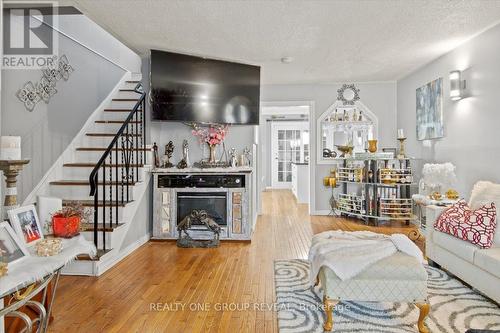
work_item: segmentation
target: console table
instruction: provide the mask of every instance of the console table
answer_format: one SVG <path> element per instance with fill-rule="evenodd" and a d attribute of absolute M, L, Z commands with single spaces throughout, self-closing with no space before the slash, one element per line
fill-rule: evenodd
<path fill-rule="evenodd" d="M 250 240 L 253 230 L 254 215 L 252 201 L 252 185 L 253 169 L 249 167 L 219 168 L 193 168 L 179 169 L 175 168 L 158 168 L 153 170 L 153 232 L 152 239 L 178 239 L 177 223 L 194 209 L 202 209 L 212 213 L 212 217 L 221 227 L 220 240 Z M 200 240 L 212 238 L 212 234 L 202 228 L 190 230 L 191 238 Z"/>
<path fill-rule="evenodd" d="M 78 255 L 85 254 L 93 256 L 97 253 L 94 244 L 85 240 L 81 235 L 70 239 L 63 239 L 63 249 L 59 254 L 49 257 L 40 257 L 33 253 L 34 249 L 30 249 L 30 255 L 24 259 L 9 266 L 8 274 L 0 278 L 0 319 L 4 317 L 18 318 L 24 322 L 28 332 L 32 332 L 31 328 L 37 325 L 39 332 L 46 332 L 53 302 L 61 269 Z M 33 319 L 19 310 L 25 306 L 30 307 L 33 311 L 37 313 L 37 317 Z M 52 281 L 52 294 L 48 298 L 47 288 Z M 38 294 L 42 293 L 42 301 L 40 302 L 33 300 Z M 3 329 L 2 322 L 0 321 L 0 333 Z M 2 309 L 2 300 L 8 300 L 4 303 Z M 22 289 L 26 289 L 21 293 L 17 292 Z"/>

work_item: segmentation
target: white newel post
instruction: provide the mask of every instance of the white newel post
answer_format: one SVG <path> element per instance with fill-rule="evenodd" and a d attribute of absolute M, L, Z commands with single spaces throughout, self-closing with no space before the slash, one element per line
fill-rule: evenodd
<path fill-rule="evenodd" d="M 2 317 L 4 316 L 0 317 L 0 333 L 4 333 L 4 317 Z M 4 308 L 4 303 L 3 299 L 0 299 L 0 310 Z"/>

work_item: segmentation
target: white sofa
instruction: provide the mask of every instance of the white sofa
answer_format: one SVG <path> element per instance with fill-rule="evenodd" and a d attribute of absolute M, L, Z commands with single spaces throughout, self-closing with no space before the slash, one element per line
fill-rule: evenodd
<path fill-rule="evenodd" d="M 470 207 L 474 209 L 481 207 L 482 205 L 494 202 L 497 209 L 497 227 L 495 233 L 494 242 L 492 247 L 488 249 L 482 249 L 470 243 L 441 232 L 435 230 L 433 226 L 434 223 L 444 208 L 436 206 L 427 206 L 426 213 L 427 218 L 426 239 L 426 254 L 428 258 L 476 289 L 498 303 L 500 303 L 500 190 L 500 184 L 495 184 L 490 182 L 480 181 L 474 186 L 469 203 Z"/>

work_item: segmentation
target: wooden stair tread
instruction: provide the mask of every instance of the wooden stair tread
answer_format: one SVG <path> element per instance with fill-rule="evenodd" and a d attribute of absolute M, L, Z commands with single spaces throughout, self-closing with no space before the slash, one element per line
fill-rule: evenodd
<path fill-rule="evenodd" d="M 107 222 L 103 228 L 103 223 L 98 223 L 97 230 L 101 232 L 104 230 L 107 232 L 111 232 L 115 229 L 125 224 L 123 223 L 118 223 L 117 225 L 113 224 L 111 227 Z M 94 224 L 92 223 L 82 223 L 81 226 L 83 232 L 95 231 L 94 230 Z"/>
<path fill-rule="evenodd" d="M 123 124 L 124 122 L 124 120 L 98 120 L 94 122 L 96 123 L 103 124 Z M 128 123 L 141 123 L 141 121 L 131 121 Z"/>
<path fill-rule="evenodd" d="M 97 137 L 115 137 L 116 135 L 116 133 L 86 133 L 86 136 Z M 141 135 L 143 134 L 122 134 L 121 136 L 139 137 L 143 136 Z"/>
<path fill-rule="evenodd" d="M 88 255 L 79 255 L 75 258 L 78 260 L 89 261 L 98 261 L 100 257 L 101 257 L 113 250 L 111 249 L 105 249 L 107 250 L 98 249 L 97 252 L 96 257 L 93 258 Z"/>
<path fill-rule="evenodd" d="M 112 99 L 112 101 L 137 101 L 140 99 L 136 98 L 116 98 Z"/>
<path fill-rule="evenodd" d="M 71 186 L 89 186 L 90 184 L 88 180 L 60 180 L 56 181 L 52 181 L 48 184 L 52 185 Z M 108 180 L 104 182 L 105 185 L 126 185 L 133 186 L 137 183 L 134 181 L 125 182 L 119 181 L 108 181 Z M 103 185 L 102 181 L 98 181 L 98 185 Z"/>
<path fill-rule="evenodd" d="M 135 92 L 135 90 L 133 89 L 119 89 L 119 91 L 124 92 Z"/>
<path fill-rule="evenodd" d="M 142 81 L 134 80 L 127 80 L 126 83 L 139 83 Z"/>
<path fill-rule="evenodd" d="M 62 204 L 64 205 L 62 206 L 66 206 L 71 203 L 80 203 L 82 206 L 87 207 L 94 207 L 94 200 L 63 200 Z M 124 207 L 129 203 L 133 202 L 133 200 L 129 200 L 131 201 L 124 201 L 123 204 L 120 200 L 119 202 L 113 201 L 106 201 L 106 205 L 107 207 L 111 206 L 115 206 L 117 205 L 120 207 Z M 102 207 L 103 205 L 103 201 L 99 199 L 98 203 L 98 207 Z"/>
<path fill-rule="evenodd" d="M 62 167 L 73 167 L 92 168 L 96 166 L 96 163 L 66 163 L 62 165 L 64 166 Z M 106 167 L 116 168 L 117 167 L 125 167 L 125 164 L 106 164 Z M 145 165 L 141 164 L 130 164 L 130 167 L 142 167 Z"/>
<path fill-rule="evenodd" d="M 108 149 L 105 147 L 79 147 L 75 149 L 78 151 L 105 151 Z M 138 150 L 149 151 L 152 149 L 148 148 L 129 148 L 125 150 Z M 122 151 L 122 149 L 120 148 L 113 148 L 113 150 L 117 150 Z"/>

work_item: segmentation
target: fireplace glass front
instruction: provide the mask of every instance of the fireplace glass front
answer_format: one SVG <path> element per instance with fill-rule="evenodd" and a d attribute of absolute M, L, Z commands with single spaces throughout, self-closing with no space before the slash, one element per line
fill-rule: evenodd
<path fill-rule="evenodd" d="M 227 226 L 227 192 L 184 192 L 177 194 L 177 225 L 187 216 L 190 215 L 193 210 L 203 210 L 220 226 Z M 192 227 L 196 228 L 197 223 L 193 223 Z"/>

